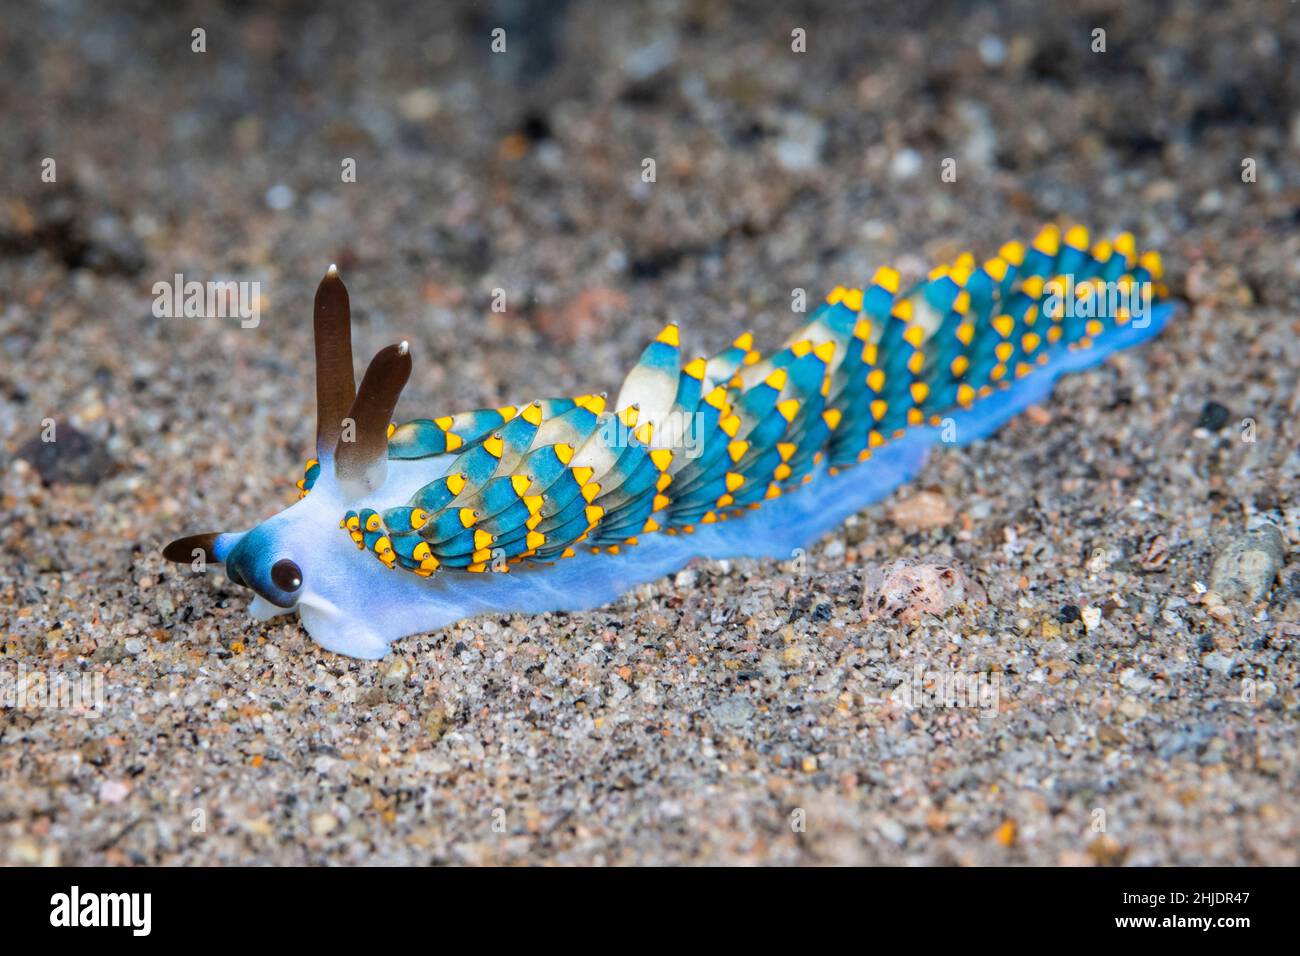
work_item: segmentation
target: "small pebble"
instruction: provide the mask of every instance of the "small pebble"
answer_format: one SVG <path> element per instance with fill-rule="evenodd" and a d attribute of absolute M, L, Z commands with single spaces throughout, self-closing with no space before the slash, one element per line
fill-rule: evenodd
<path fill-rule="evenodd" d="M 909 148 L 901 150 L 894 155 L 890 168 L 890 173 L 893 178 L 899 180 L 910 179 L 920 172 L 923 160 L 920 153 L 915 150 Z"/>
<path fill-rule="evenodd" d="M 1213 401 L 1207 401 L 1203 407 L 1197 424 L 1197 428 L 1202 428 L 1212 432 L 1218 432 L 1227 422 L 1230 414 L 1228 409 L 1220 403 Z"/>
<path fill-rule="evenodd" d="M 445 709 L 440 705 L 435 705 L 423 714 L 423 722 L 426 733 L 431 742 L 436 743 L 444 736 L 448 728 L 448 718 Z"/>
<path fill-rule="evenodd" d="M 934 492 L 920 491 L 895 503 L 889 512 L 890 520 L 904 530 L 923 530 L 946 526 L 954 520 L 956 513 L 953 507 L 943 495 Z"/>
<path fill-rule="evenodd" d="M 384 670 L 382 679 L 384 684 L 390 688 L 404 683 L 409 677 L 411 670 L 410 665 L 404 657 L 399 655 L 393 655 Z"/>
<path fill-rule="evenodd" d="M 1016 824 L 1010 820 L 1005 820 L 997 829 L 994 835 L 996 842 L 1005 847 L 1009 848 L 1015 843 L 1018 835 Z"/>
<path fill-rule="evenodd" d="M 54 440 L 46 442 L 40 434 L 25 443 L 16 456 L 31 463 L 38 471 L 44 484 L 48 486 L 60 483 L 87 485 L 96 485 L 110 474 L 115 464 L 106 447 L 97 439 L 66 423 L 56 421 L 51 434 Z"/>
<path fill-rule="evenodd" d="M 1146 693 L 1155 683 L 1134 668 L 1127 668 L 1120 674 L 1120 684 L 1136 693 Z"/>
<path fill-rule="evenodd" d="M 877 823 L 877 829 L 881 836 L 897 846 L 903 846 L 906 841 L 906 830 L 898 821 L 887 818 Z"/>
<path fill-rule="evenodd" d="M 1231 676 L 1236 665 L 1235 657 L 1216 651 L 1201 656 L 1201 665 L 1222 677 L 1227 678 Z"/>
<path fill-rule="evenodd" d="M 330 813 L 324 812 L 313 814 L 310 820 L 311 832 L 317 836 L 324 836 L 333 832 L 339 826 L 339 821 L 337 817 Z"/>
<path fill-rule="evenodd" d="M 283 211 L 292 207 L 296 199 L 296 195 L 292 188 L 284 184 L 277 184 L 270 187 L 265 194 L 266 205 L 274 211 Z"/>
<path fill-rule="evenodd" d="M 777 161 L 785 170 L 796 173 L 812 171 L 818 167 L 827 132 L 823 123 L 806 114 L 792 114 L 783 119 L 784 134 L 775 144 Z"/>
<path fill-rule="evenodd" d="M 1272 586 L 1284 561 L 1285 541 L 1279 529 L 1269 523 L 1235 536 L 1222 547 L 1215 559 L 1211 575 L 1210 588 L 1225 600 L 1253 603 L 1264 597 Z"/>
<path fill-rule="evenodd" d="M 754 711 L 753 705 L 743 697 L 731 697 L 711 709 L 710 714 L 714 722 L 720 727 L 735 728 L 743 726 L 748 722 Z"/>
<path fill-rule="evenodd" d="M 116 779 L 102 782 L 98 794 L 100 802 L 111 804 L 118 804 L 125 800 L 131 792 L 131 786 L 127 783 Z"/>
<path fill-rule="evenodd" d="M 398 100 L 398 110 L 403 118 L 412 122 L 422 122 L 432 119 L 439 111 L 441 107 L 441 101 L 437 91 L 432 87 L 418 87 L 409 90 L 402 94 Z"/>
<path fill-rule="evenodd" d="M 1081 619 L 1081 613 L 1079 607 L 1073 604 L 1067 604 L 1062 606 L 1057 615 L 1057 620 L 1062 624 L 1069 624 L 1077 622 Z"/>
<path fill-rule="evenodd" d="M 977 47 L 980 59 L 986 66 L 993 67 L 1001 66 L 1006 61 L 1006 46 L 1004 42 L 998 35 L 986 34 L 980 38 Z"/>

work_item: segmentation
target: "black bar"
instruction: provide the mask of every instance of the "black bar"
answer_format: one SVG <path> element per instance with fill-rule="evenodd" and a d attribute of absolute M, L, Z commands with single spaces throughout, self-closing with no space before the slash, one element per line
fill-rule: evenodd
<path fill-rule="evenodd" d="M 688 912 L 732 943 L 752 934 L 762 940 L 771 921 L 792 929 L 804 924 L 812 936 L 831 929 L 850 932 L 865 941 L 901 933 L 938 943 L 1001 933 L 1039 933 L 1038 941 L 1111 939 L 1184 940 L 1197 936 L 1230 945 L 1262 930 L 1276 933 L 1287 927 L 1296 874 L 1285 869 L 872 869 L 621 870 L 457 869 L 188 869 L 13 869 L 0 871 L 6 930 L 24 935 L 93 937 L 244 944 L 291 930 L 295 943 L 399 940 L 404 933 L 455 927 L 461 932 L 486 932 L 494 945 L 517 933 L 524 942 L 561 939 L 579 925 L 584 936 L 605 931 L 619 937 L 653 925 L 666 934 L 684 933 Z M 117 926 L 53 926 L 68 913 L 74 885 L 84 914 L 99 906 L 85 901 L 96 894 L 149 894 L 149 936 L 137 936 L 128 917 Z M 143 905 L 123 914 L 143 915 Z"/>

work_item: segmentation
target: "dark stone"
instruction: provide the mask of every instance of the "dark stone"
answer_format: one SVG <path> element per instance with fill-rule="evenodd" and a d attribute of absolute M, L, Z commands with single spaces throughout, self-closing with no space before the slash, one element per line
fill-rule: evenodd
<path fill-rule="evenodd" d="M 1064 624 L 1069 624 L 1077 622 L 1081 620 L 1081 612 L 1077 605 L 1067 604 L 1062 607 L 1058 613 L 1057 618 L 1058 622 Z"/>
<path fill-rule="evenodd" d="M 31 463 L 40 474 L 44 484 L 48 486 L 58 483 L 96 485 L 113 471 L 115 463 L 102 443 L 68 424 L 56 424 L 53 441 L 45 442 L 39 434 L 25 444 L 18 452 L 18 457 Z"/>
<path fill-rule="evenodd" d="M 137 275 L 148 262 L 145 245 L 121 216 L 97 207 L 96 202 L 74 187 L 61 187 L 32 211 L 33 227 L 22 232 L 6 228 L 5 223 L 0 222 L 0 255 L 26 255 L 43 250 L 70 269 L 85 268 L 103 275 Z"/>
<path fill-rule="evenodd" d="M 550 138 L 552 134 L 550 125 L 544 113 L 537 111 L 530 111 L 523 118 L 520 132 L 531 141 L 535 143 Z"/>
<path fill-rule="evenodd" d="M 1227 422 L 1230 414 L 1228 409 L 1220 403 L 1213 401 L 1207 401 L 1203 407 L 1196 427 L 1212 431 L 1219 431 Z"/>

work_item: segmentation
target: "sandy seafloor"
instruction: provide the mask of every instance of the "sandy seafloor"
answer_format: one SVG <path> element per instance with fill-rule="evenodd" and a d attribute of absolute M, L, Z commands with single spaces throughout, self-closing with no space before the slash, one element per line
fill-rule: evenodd
<path fill-rule="evenodd" d="M 12 9 L 0 22 L 0 408 L 4 457 L 0 533 L 0 667 L 10 683 L 21 670 L 102 673 L 108 696 L 100 716 L 31 707 L 0 710 L 0 862 L 65 864 L 458 863 L 1296 864 L 1300 859 L 1296 723 L 1300 593 L 1297 439 L 1300 435 L 1300 14 L 1293 3 L 800 5 L 661 3 L 402 8 L 276 4 L 262 12 L 68 2 Z M 1062 383 L 1053 399 L 985 442 L 935 456 L 920 479 L 819 542 L 805 564 L 704 561 L 593 613 L 487 617 L 402 642 L 384 663 L 357 662 L 320 651 L 296 623 L 252 623 L 240 588 L 163 564 L 158 547 L 182 531 L 245 527 L 290 502 L 314 432 L 309 301 L 325 265 L 337 261 L 353 293 L 357 366 L 382 345 L 407 337 L 417 361 L 399 418 L 613 387 L 666 318 L 681 322 L 687 352 L 715 350 L 748 327 L 770 346 L 795 326 L 790 291 L 862 282 L 883 262 L 914 276 L 969 247 L 982 256 L 1054 217 L 1137 234 L 1164 253 L 1170 287 L 1187 308 L 1158 341 Z M 988 596 L 936 616 L 863 618 L 866 570 L 902 559 L 959 566 Z M 1261 519 L 1283 527 L 1288 560 L 1267 598 L 1205 601 L 1215 554 Z M 173 277 L 261 281 L 261 321 L 154 318 L 151 286 Z M 918 667 L 999 677 L 998 710 L 901 707 L 889 694 Z M 49 417 L 63 430 L 53 458 L 20 457 Z M 504 56 L 487 49 L 496 25 L 508 31 Z M 207 53 L 190 52 L 193 27 L 206 28 Z M 639 182 L 643 158 L 656 159 L 656 183 Z M 807 30 L 807 53 L 790 51 L 793 28 Z M 957 159 L 957 182 L 939 181 L 945 157 Z M 40 181 L 43 158 L 56 159 L 57 183 Z M 339 181 L 346 157 L 357 160 L 357 183 Z M 1107 52 L 1089 51 L 1093 29 L 1106 30 Z M 489 310 L 494 288 L 506 289 L 507 312 Z"/>

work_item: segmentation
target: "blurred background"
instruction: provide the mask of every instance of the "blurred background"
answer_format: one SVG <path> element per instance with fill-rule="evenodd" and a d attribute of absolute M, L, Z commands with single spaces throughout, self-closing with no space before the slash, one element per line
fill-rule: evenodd
<path fill-rule="evenodd" d="M 1290 2 L 859 3 L 591 2 L 157 4 L 54 1 L 11 9 L 0 25 L 0 155 L 7 194 L 0 225 L 9 306 L 41 313 L 40 322 L 9 314 L 7 390 L 31 391 L 17 369 L 40 365 L 42 337 L 57 328 L 60 352 L 80 354 L 80 375 L 159 378 L 159 370 L 117 367 L 130 357 L 100 338 L 109 325 L 60 320 L 58 300 L 80 282 L 94 301 L 114 301 L 115 335 L 168 341 L 184 366 L 218 340 L 224 359 L 269 361 L 267 346 L 291 363 L 307 353 L 304 302 L 326 263 L 339 262 L 362 312 L 367 355 L 399 332 L 428 330 L 414 387 L 457 405 L 505 400 L 518 382 L 568 377 L 572 342 L 588 339 L 584 359 L 606 376 L 627 361 L 626 345 L 652 334 L 666 313 L 687 323 L 702 347 L 715 348 L 742 322 L 775 339 L 790 324 L 790 290 L 861 281 L 885 261 L 913 272 L 969 246 L 984 252 L 1052 217 L 1065 216 L 1098 229 L 1130 228 L 1166 252 L 1176 276 L 1235 242 L 1230 260 L 1253 295 L 1278 299 L 1283 278 L 1267 250 L 1295 234 L 1300 136 L 1297 8 Z M 268 328 L 249 336 L 196 324 L 140 322 L 137 296 L 178 271 L 192 278 L 260 278 Z M 488 361 L 454 369 L 446 359 L 471 343 Z M 506 314 L 487 310 L 493 288 L 506 290 Z M 939 180 L 943 159 L 956 159 L 956 183 Z M 57 161 L 57 184 L 41 180 L 44 158 Z M 1242 183 L 1242 159 L 1255 160 L 1257 182 Z M 641 182 L 643 159 L 655 159 L 656 183 Z M 192 30 L 203 29 L 206 53 L 193 52 Z M 355 183 L 341 181 L 346 159 L 355 160 Z M 802 31 L 806 53 L 792 52 L 792 31 Z M 504 30 L 505 52 L 491 51 L 495 29 Z M 39 287 L 55 298 L 25 304 Z"/>
<path fill-rule="evenodd" d="M 0 448 L 5 460 L 0 595 L 6 661 L 105 667 L 138 709 L 94 726 L 25 715 L 3 732 L 12 749 L 0 811 L 8 860 L 35 862 L 399 859 L 626 861 L 1296 862 L 1295 782 L 1293 652 L 1300 574 L 1284 574 L 1268 620 L 1243 614 L 1230 630 L 1168 599 L 1207 575 L 1214 540 L 1258 513 L 1295 516 L 1300 278 L 1300 8 L 1293 2 L 806 2 L 158 3 L 10 3 L 0 21 Z M 634 610 L 465 626 L 409 644 L 421 690 L 395 695 L 372 668 L 322 656 L 291 623 L 267 630 L 255 661 L 241 594 L 217 583 L 197 589 L 163 571 L 156 547 L 183 530 L 249 525 L 287 503 L 313 435 L 310 295 L 328 263 L 337 262 L 352 292 L 357 371 L 378 347 L 409 338 L 416 361 L 399 418 L 612 387 L 667 318 L 681 323 L 685 350 L 714 351 L 747 327 L 770 346 L 793 329 L 792 289 L 816 297 L 891 263 L 911 278 L 969 248 L 981 256 L 1059 216 L 1163 250 L 1170 288 L 1189 308 L 1157 344 L 1065 385 L 1050 411 L 987 446 L 941 456 L 924 477 L 970 519 L 961 533 L 869 515 L 815 562 L 816 582 L 752 572 L 781 591 L 774 618 L 807 635 L 806 685 L 764 690 L 744 678 L 792 638 L 727 622 L 750 585 L 703 571 Z M 1107 602 L 1107 637 L 1081 653 L 1058 636 L 1005 651 L 1008 673 L 1049 673 L 1065 659 L 1079 669 L 1053 699 L 1007 684 L 1018 716 L 963 736 L 927 715 L 923 747 L 837 711 L 845 641 L 856 642 L 860 564 L 934 551 L 965 560 L 990 594 L 986 631 L 1052 624 L 1061 605 Z M 557 692 L 563 720 L 534 700 L 522 731 L 515 694 L 543 680 L 511 655 L 529 627 L 568 674 L 559 636 L 609 646 L 592 689 Z M 154 317 L 152 286 L 174 277 L 260 282 L 260 322 Z M 381 724 L 433 762 L 369 777 L 378 809 L 335 805 L 304 779 L 349 780 L 340 754 L 369 754 Z M 120 832 L 145 806 L 157 821 L 181 792 L 221 801 L 220 840 L 189 841 L 157 823 Z M 466 820 L 508 791 L 533 809 L 522 843 L 482 843 Z M 1282 687 L 1271 724 L 1216 710 L 1188 686 L 1223 701 L 1244 673 Z M 680 684 L 651 651 L 672 635 L 703 635 L 712 683 Z M 547 739 L 493 779 L 481 751 L 507 727 Z M 1130 579 L 1079 578 L 1080 561 L 1101 544 L 1149 562 Z M 1085 831 L 1095 787 L 1129 810 L 1127 834 L 1096 840 Z M 1153 702 L 1115 683 L 1130 669 L 1184 673 L 1183 692 Z M 799 792 L 835 824 L 800 840 L 779 823 Z M 658 676 L 659 699 L 600 681 L 606 665 Z M 278 725 L 235 718 L 251 690 L 289 709 Z M 1078 751 L 1050 749 L 1072 707 L 1084 717 Z M 405 786 L 438 812 L 419 818 L 382 803 Z M 691 733 L 717 724 L 734 743 L 702 757 Z M 746 787 L 711 790 L 726 759 L 748 772 Z M 1268 440 L 1245 448 L 1232 431 L 1248 415 Z M 1202 781 L 1210 758 L 1231 769 L 1232 785 Z M 560 743 L 571 718 L 601 744 Z M 439 698 L 461 741 L 440 744 Z M 1062 781 L 1047 802 L 1025 779 Z M 39 442 L 43 420 L 58 422 L 59 442 Z M 506 654 L 502 681 L 480 677 Z"/>

